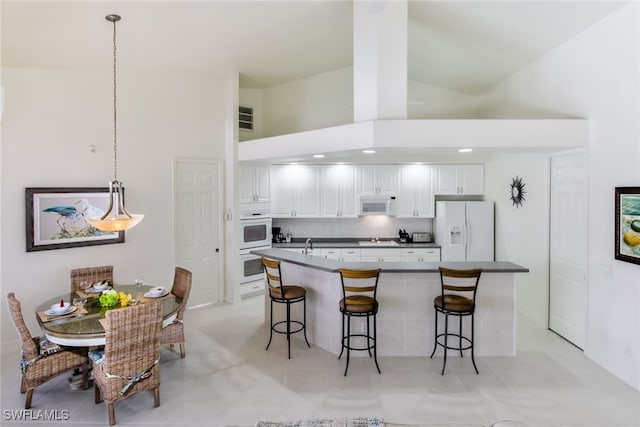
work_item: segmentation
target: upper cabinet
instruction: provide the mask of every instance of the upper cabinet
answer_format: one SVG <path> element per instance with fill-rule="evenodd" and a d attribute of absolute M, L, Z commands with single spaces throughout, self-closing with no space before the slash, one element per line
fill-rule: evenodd
<path fill-rule="evenodd" d="M 435 166 L 435 194 L 442 195 L 480 195 L 484 194 L 484 165 L 477 164 L 471 165 L 439 165 Z"/>
<path fill-rule="evenodd" d="M 360 196 L 396 196 L 396 191 L 397 167 L 394 165 L 368 165 L 358 167 L 358 188 Z"/>
<path fill-rule="evenodd" d="M 398 187 L 397 204 L 398 208 L 397 213 L 397 217 L 411 217 L 434 218 L 435 209 L 434 196 L 432 182 L 432 173 L 433 167 L 428 165 L 403 165 L 398 167 Z"/>
<path fill-rule="evenodd" d="M 271 207 L 271 213 L 274 218 L 292 217 L 315 217 L 319 216 L 319 167 L 314 165 L 276 165 L 271 167 L 271 186 L 272 190 Z"/>
<path fill-rule="evenodd" d="M 268 206 L 271 201 L 270 192 L 270 169 L 268 165 L 241 164 L 239 167 L 239 201 L 241 205 L 250 206 L 249 210 L 260 210 L 260 205 L 265 205 L 267 210 L 270 208 Z"/>
<path fill-rule="evenodd" d="M 351 165 L 327 165 L 320 168 L 320 215 L 324 217 L 357 217 L 358 213 L 357 208 L 355 187 L 356 177 L 356 168 Z"/>

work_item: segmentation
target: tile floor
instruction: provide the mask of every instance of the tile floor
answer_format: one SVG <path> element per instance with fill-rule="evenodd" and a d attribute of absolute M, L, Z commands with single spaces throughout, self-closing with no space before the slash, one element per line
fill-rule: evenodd
<path fill-rule="evenodd" d="M 290 420 L 308 418 L 373 416 L 397 423 L 470 422 L 487 425 L 499 419 L 512 419 L 524 422 L 530 427 L 573 426 L 640 426 L 640 394 L 584 357 L 582 352 L 555 335 L 520 317 L 518 326 L 518 354 L 516 358 L 500 357 L 477 358 L 480 375 L 474 373 L 469 359 L 452 359 L 444 376 L 440 375 L 441 359 L 424 357 L 408 358 L 380 358 L 382 375 L 378 374 L 369 358 L 353 358 L 348 377 L 343 377 L 344 364 L 333 355 L 316 348 L 307 349 L 303 342 L 295 338 L 291 361 L 286 358 L 286 342 L 282 336 L 276 336 L 269 352 L 264 351 L 267 340 L 263 318 L 262 297 L 254 297 L 234 306 L 227 305 L 189 310 L 186 316 L 188 339 L 186 359 L 164 347 L 161 354 L 161 407 L 153 409 L 152 394 L 144 392 L 116 404 L 117 425 L 154 426 L 198 426 L 253 425 L 258 420 Z M 71 390 L 65 377 L 59 377 L 35 390 L 32 409 L 69 410 L 70 420 L 63 423 L 85 426 L 108 425 L 106 405 L 93 403 L 93 390 Z M 24 395 L 19 394 L 18 355 L 16 349 L 2 348 L 1 410 L 23 409 Z M 24 424 L 6 421 L 3 414 L 0 424 L 15 426 Z M 29 425 L 56 425 L 55 422 L 33 422 Z"/>

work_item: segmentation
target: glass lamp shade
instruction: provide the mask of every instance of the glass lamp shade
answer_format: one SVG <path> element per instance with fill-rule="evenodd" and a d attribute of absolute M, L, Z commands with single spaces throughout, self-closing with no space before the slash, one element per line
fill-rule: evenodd
<path fill-rule="evenodd" d="M 87 218 L 87 222 L 99 230 L 110 232 L 116 232 L 128 230 L 138 224 L 145 216 L 141 214 L 132 214 L 128 215 L 124 214 L 119 214 L 116 216 L 110 216 L 103 219 L 99 217 L 93 218 Z"/>

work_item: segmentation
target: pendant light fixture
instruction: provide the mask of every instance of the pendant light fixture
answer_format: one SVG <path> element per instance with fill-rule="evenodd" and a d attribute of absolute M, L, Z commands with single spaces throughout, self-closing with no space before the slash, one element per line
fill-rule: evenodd
<path fill-rule="evenodd" d="M 131 228 L 138 224 L 144 217 L 144 215 L 136 214 L 129 214 L 126 210 L 124 204 L 124 196 L 122 182 L 118 180 L 117 171 L 117 77 L 116 71 L 117 59 L 116 34 L 116 24 L 121 18 L 119 15 L 111 14 L 105 17 L 107 21 L 113 23 L 113 129 L 114 176 L 114 180 L 109 183 L 109 206 L 107 212 L 101 217 L 87 218 L 87 221 L 94 227 L 103 231 L 114 232 L 126 230 Z"/>

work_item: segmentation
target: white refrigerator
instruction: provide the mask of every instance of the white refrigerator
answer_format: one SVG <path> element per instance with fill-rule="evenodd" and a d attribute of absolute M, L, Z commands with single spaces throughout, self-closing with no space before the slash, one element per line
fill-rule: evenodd
<path fill-rule="evenodd" d="M 441 245 L 441 261 L 494 261 L 494 207 L 493 202 L 481 201 L 437 201 L 434 223 L 435 242 Z"/>

